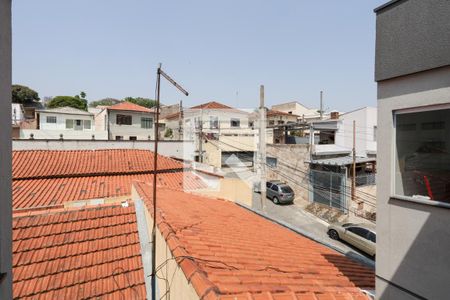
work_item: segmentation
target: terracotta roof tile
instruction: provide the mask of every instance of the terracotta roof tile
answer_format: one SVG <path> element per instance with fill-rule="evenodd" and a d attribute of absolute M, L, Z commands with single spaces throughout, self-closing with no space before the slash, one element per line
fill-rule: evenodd
<path fill-rule="evenodd" d="M 198 105 L 191 107 L 191 109 L 232 109 L 232 107 L 226 105 L 215 101 L 210 101 L 212 102 L 209 102 Z"/>
<path fill-rule="evenodd" d="M 144 276 L 140 251 L 134 206 L 132 204 L 128 207 L 116 206 L 102 206 L 93 208 L 63 211 L 13 218 L 13 293 L 15 299 L 29 298 L 56 299 L 92 298 L 99 297 L 145 298 Z"/>
<path fill-rule="evenodd" d="M 13 180 L 21 179 L 40 178 L 67 177 L 74 176 L 109 175 L 127 174 L 148 173 L 153 172 L 153 152 L 146 150 L 122 149 L 107 150 L 80 150 L 64 151 L 42 150 L 13 151 L 12 163 L 13 165 Z M 158 170 L 181 170 L 184 165 L 180 162 L 165 156 L 159 155 L 158 160 Z"/>
<path fill-rule="evenodd" d="M 201 298 L 209 291 L 214 291 L 216 297 L 228 299 L 230 295 L 244 299 L 304 299 L 326 299 L 330 297 L 345 299 L 367 298 L 359 288 L 374 289 L 374 271 L 363 266 L 328 248 L 269 221 L 228 201 L 207 198 L 174 190 L 159 188 L 158 193 L 158 208 L 157 223 L 174 256 L 178 257 L 180 265 Z M 152 202 L 149 187 L 142 183 L 135 183 L 136 189 L 146 203 L 148 209 L 152 213 Z"/>
<path fill-rule="evenodd" d="M 126 101 L 107 107 L 108 110 L 114 110 L 129 111 L 142 112 L 149 113 L 153 113 L 154 111 L 154 109 L 152 109 L 145 107 Z"/>
<path fill-rule="evenodd" d="M 67 202 L 83 200 L 111 198 L 122 196 L 131 196 L 131 187 L 134 180 L 146 182 L 153 182 L 153 174 L 138 174 L 134 175 L 100 176 L 40 179 L 18 180 L 14 180 L 12 188 L 13 192 L 13 210 L 21 209 L 53 206 L 57 207 L 62 205 Z M 199 177 L 191 172 L 173 172 L 158 174 L 157 181 L 159 186 L 168 187 L 175 189 L 192 190 L 206 188 L 205 182 Z"/>

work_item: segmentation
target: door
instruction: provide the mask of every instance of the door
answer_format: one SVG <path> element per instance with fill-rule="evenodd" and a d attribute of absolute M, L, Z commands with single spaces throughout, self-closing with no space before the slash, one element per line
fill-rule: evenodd
<path fill-rule="evenodd" d="M 83 124 L 82 120 L 75 120 L 74 129 L 77 130 L 83 130 Z"/>

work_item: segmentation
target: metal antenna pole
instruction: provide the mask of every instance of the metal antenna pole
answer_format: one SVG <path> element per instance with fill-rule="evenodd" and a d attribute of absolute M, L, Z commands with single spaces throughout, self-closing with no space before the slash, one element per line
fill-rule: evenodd
<path fill-rule="evenodd" d="M 158 130 L 159 124 L 159 119 L 160 97 L 160 87 L 161 67 L 161 63 L 160 63 L 157 70 L 157 80 L 156 103 L 156 121 L 154 130 L 155 134 L 154 143 L 154 158 L 153 162 L 154 166 L 153 183 L 153 216 L 152 239 L 152 275 L 151 280 L 152 298 L 150 299 L 156 300 L 156 239 L 156 225 L 157 227 L 156 218 L 156 194 L 157 190 L 156 186 L 157 182 L 157 173 L 158 151 L 158 146 L 159 134 Z"/>
<path fill-rule="evenodd" d="M 153 217 L 152 240 L 152 266 L 151 283 L 152 295 L 151 299 L 156 300 L 156 229 L 157 223 L 156 219 L 157 195 L 157 172 L 158 152 L 159 130 L 159 123 L 160 101 L 160 91 L 161 75 L 165 78 L 184 94 L 188 97 L 188 92 L 185 90 L 171 78 L 161 70 L 161 63 L 160 63 L 157 70 L 157 79 L 156 102 L 156 121 L 154 130 L 155 134 L 154 159 L 154 171 L 152 193 L 153 191 Z"/>

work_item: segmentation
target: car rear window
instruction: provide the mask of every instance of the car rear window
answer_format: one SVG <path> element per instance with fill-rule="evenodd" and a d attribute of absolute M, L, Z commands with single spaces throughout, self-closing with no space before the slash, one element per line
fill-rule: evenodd
<path fill-rule="evenodd" d="M 281 189 L 282 192 L 285 193 L 291 193 L 294 191 L 288 186 L 282 186 Z"/>

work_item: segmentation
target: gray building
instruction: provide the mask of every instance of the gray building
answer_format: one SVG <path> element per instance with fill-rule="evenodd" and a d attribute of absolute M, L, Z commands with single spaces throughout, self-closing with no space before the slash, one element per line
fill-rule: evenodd
<path fill-rule="evenodd" d="M 450 0 L 397 0 L 391 1 L 375 10 L 377 17 L 376 52 L 376 67 L 375 76 L 378 83 L 378 142 L 377 249 L 376 275 L 377 299 L 448 299 L 450 294 L 448 279 L 450 272 L 450 57 Z"/>
<path fill-rule="evenodd" d="M 0 172 L 0 299 L 12 299 L 12 274 L 11 270 L 12 256 L 11 242 L 12 232 L 12 193 L 11 188 L 12 182 L 11 178 L 12 174 L 11 167 L 11 124 L 10 120 L 11 114 L 11 20 L 11 0 L 0 0 L 0 142 L 0 161 L 1 165 Z"/>

